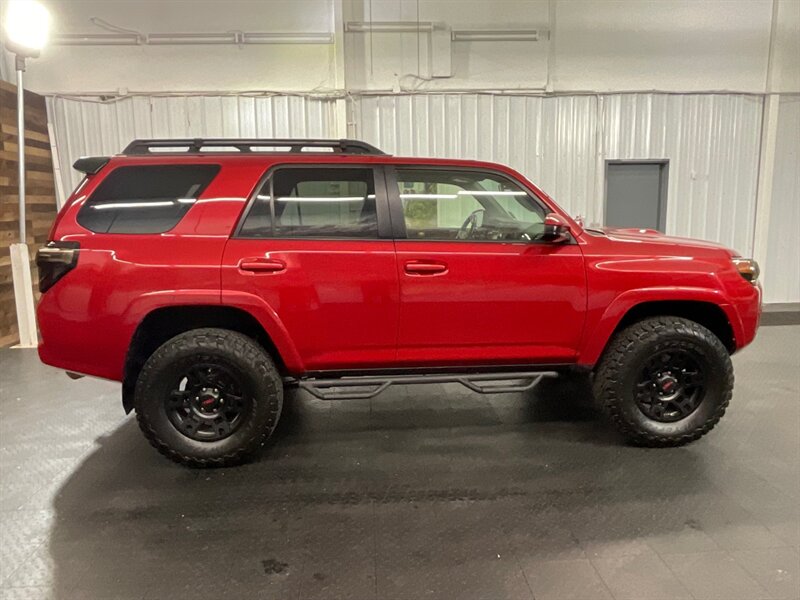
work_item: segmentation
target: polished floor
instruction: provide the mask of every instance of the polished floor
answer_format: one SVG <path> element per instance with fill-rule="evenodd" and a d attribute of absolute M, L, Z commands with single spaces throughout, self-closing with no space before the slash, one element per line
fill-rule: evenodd
<path fill-rule="evenodd" d="M 800 598 L 800 325 L 763 327 L 755 344 L 735 357 L 737 384 L 731 408 L 715 432 L 688 447 L 663 451 L 628 447 L 592 412 L 583 382 L 551 381 L 526 394 L 480 396 L 451 385 L 397 388 L 372 401 L 321 402 L 299 393 L 289 399 L 277 435 L 254 463 L 235 469 L 191 471 L 166 461 L 146 444 L 133 419 L 122 414 L 117 384 L 89 379 L 75 381 L 39 363 L 34 351 L 0 350 L 0 599 L 258 599 L 471 599 L 753 599 Z"/>

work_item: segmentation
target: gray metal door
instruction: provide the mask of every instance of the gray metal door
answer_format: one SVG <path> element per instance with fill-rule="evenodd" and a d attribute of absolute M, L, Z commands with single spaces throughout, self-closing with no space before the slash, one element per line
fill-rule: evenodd
<path fill-rule="evenodd" d="M 608 161 L 606 172 L 606 204 L 605 225 L 615 227 L 650 228 L 664 232 L 666 212 L 667 162 L 614 162 Z"/>

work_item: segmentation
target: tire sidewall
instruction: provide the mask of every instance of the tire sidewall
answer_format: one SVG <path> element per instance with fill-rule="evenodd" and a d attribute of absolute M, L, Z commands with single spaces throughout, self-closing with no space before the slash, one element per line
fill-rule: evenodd
<path fill-rule="evenodd" d="M 694 330 L 680 331 L 673 330 L 666 332 L 658 332 L 632 349 L 618 380 L 616 394 L 620 400 L 618 408 L 620 418 L 635 431 L 661 438 L 677 438 L 690 434 L 716 418 L 727 403 L 727 394 L 732 384 L 727 377 L 728 370 L 723 368 L 724 362 L 730 359 L 720 343 L 714 344 Z M 706 374 L 704 395 L 696 410 L 682 419 L 672 422 L 661 422 L 650 418 L 640 409 L 636 401 L 636 385 L 639 381 L 644 367 L 648 359 L 658 353 L 671 350 L 679 350 L 688 352 Z"/>
<path fill-rule="evenodd" d="M 167 342 L 148 359 L 137 381 L 135 396 L 135 407 L 140 420 L 148 428 L 163 450 L 191 461 L 223 461 L 239 454 L 248 454 L 257 448 L 261 440 L 270 434 L 277 423 L 282 405 L 282 386 L 273 384 L 277 375 L 268 356 L 249 339 L 231 340 L 230 336 L 216 336 L 212 332 L 190 336 L 179 336 Z M 175 388 L 177 377 L 198 362 L 216 363 L 232 372 L 238 380 L 243 396 L 249 398 L 249 405 L 242 422 L 231 435 L 217 441 L 203 441 L 191 439 L 180 432 L 170 420 L 166 408 L 166 400 Z"/>

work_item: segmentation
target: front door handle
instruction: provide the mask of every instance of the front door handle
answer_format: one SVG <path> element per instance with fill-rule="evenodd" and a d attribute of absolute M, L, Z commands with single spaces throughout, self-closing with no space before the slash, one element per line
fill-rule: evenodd
<path fill-rule="evenodd" d="M 421 276 L 423 275 L 428 276 L 445 274 L 448 269 L 446 264 L 434 261 L 427 261 L 413 260 L 405 263 L 405 271 L 407 274 Z"/>
<path fill-rule="evenodd" d="M 284 271 L 286 268 L 286 264 L 284 261 L 277 259 L 271 259 L 263 257 L 255 257 L 253 258 L 245 258 L 240 261 L 238 266 L 240 271 L 244 271 L 258 273 L 276 273 Z"/>

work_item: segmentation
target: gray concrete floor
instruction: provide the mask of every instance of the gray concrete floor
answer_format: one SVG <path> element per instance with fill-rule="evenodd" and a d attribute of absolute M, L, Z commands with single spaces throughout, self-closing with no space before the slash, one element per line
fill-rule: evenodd
<path fill-rule="evenodd" d="M 7 599 L 351 598 L 534 599 L 800 598 L 800 347 L 800 326 L 763 327 L 754 345 L 735 357 L 737 384 L 731 408 L 716 431 L 688 447 L 663 451 L 628 447 L 588 408 L 586 387 L 580 382 L 549 382 L 526 394 L 481 397 L 454 386 L 400 387 L 373 401 L 321 402 L 299 393 L 290 399 L 276 437 L 255 463 L 233 469 L 194 472 L 168 462 L 146 444 L 132 417 L 123 417 L 117 384 L 89 379 L 70 381 L 64 374 L 40 364 L 33 351 L 0 351 L 0 597 Z"/>

